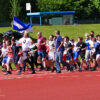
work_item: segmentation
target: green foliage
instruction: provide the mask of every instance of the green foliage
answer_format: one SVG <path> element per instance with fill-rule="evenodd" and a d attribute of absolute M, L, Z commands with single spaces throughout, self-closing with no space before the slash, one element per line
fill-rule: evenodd
<path fill-rule="evenodd" d="M 79 19 L 100 18 L 100 0 L 0 0 L 0 22 L 8 22 L 10 17 L 11 21 L 14 15 L 18 16 L 21 20 L 25 22 L 29 22 L 29 17 L 26 16 L 27 11 L 26 10 L 26 3 L 30 2 L 32 6 L 32 12 L 36 12 L 43 11 L 41 12 L 57 11 L 72 11 L 72 10 L 76 11 L 76 15 L 75 15 L 76 17 L 75 18 Z"/>
<path fill-rule="evenodd" d="M 10 0 L 11 7 L 10 8 L 10 17 L 12 20 L 14 16 L 19 16 L 19 15 L 21 11 L 20 1 L 18 0 Z"/>
<path fill-rule="evenodd" d="M 96 0 L 37 0 L 37 5 L 39 10 L 42 11 L 66 11 L 71 10 L 69 11 L 73 10 L 76 11 L 76 15 L 78 19 L 81 18 L 87 18 L 91 17 L 92 14 L 94 14 L 94 12 L 97 12 L 97 9 L 100 4 L 98 3 L 99 4 L 98 6 Z M 97 0 L 99 1 L 100 1 L 100 0 Z"/>
<path fill-rule="evenodd" d="M 9 16 L 8 17 L 9 9 L 9 0 L 0 0 L 0 22 L 6 22 L 6 21 L 10 19 L 8 18 Z"/>
<path fill-rule="evenodd" d="M 67 0 L 37 0 L 37 5 L 39 10 L 44 12 L 45 11 L 60 11 L 64 10 L 65 6 L 66 8 Z M 63 9 L 62 10 L 62 8 L 63 8 Z"/>
<path fill-rule="evenodd" d="M 97 9 L 100 10 L 100 0 L 91 0 Z"/>

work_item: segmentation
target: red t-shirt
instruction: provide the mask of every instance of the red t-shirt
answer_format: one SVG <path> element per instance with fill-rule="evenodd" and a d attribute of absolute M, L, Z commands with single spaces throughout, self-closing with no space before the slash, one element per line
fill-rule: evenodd
<path fill-rule="evenodd" d="M 13 53 L 10 45 L 9 47 L 8 45 L 7 49 L 8 53 L 8 57 L 12 58 L 13 57 Z"/>
<path fill-rule="evenodd" d="M 44 51 L 45 53 L 46 49 L 46 46 L 44 45 L 39 45 L 40 44 L 46 42 L 46 39 L 44 37 L 40 37 L 39 39 L 38 37 L 37 43 L 38 43 L 38 51 Z"/>

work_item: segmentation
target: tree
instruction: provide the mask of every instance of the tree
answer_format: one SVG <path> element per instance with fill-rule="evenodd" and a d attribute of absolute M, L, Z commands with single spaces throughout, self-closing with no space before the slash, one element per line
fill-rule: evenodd
<path fill-rule="evenodd" d="M 100 0 L 91 0 L 97 9 L 100 10 Z"/>
<path fill-rule="evenodd" d="M 21 10 L 20 1 L 18 0 L 10 0 L 10 6 L 11 4 L 10 11 L 10 17 L 12 20 L 14 16 L 17 16 L 17 18 L 20 14 Z"/>
<path fill-rule="evenodd" d="M 7 22 L 13 19 L 14 14 L 15 15 L 21 19 L 22 21 L 27 22 L 29 21 L 29 17 L 27 17 L 26 12 L 27 14 L 26 7 L 26 3 L 31 3 L 32 8 L 32 12 L 36 12 L 40 11 L 42 12 L 57 11 L 69 11 L 73 10 L 76 11 L 75 16 L 75 18 L 79 19 L 94 18 L 100 18 L 100 0 L 0 0 L 0 22 Z"/>
<path fill-rule="evenodd" d="M 45 11 L 60 11 L 64 10 L 66 3 L 67 5 L 67 0 L 37 0 L 37 6 L 39 10 L 44 12 Z"/>
<path fill-rule="evenodd" d="M 9 0 L 0 0 L 0 22 L 7 22 L 9 19 L 9 15 L 8 17 L 9 13 Z"/>

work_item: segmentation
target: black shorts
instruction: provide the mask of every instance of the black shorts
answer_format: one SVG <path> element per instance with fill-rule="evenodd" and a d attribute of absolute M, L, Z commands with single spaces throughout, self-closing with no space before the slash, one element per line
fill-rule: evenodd
<path fill-rule="evenodd" d="M 18 64 L 19 58 L 19 56 L 17 55 L 12 59 L 14 59 L 14 63 L 15 65 Z"/>
<path fill-rule="evenodd" d="M 96 53 L 93 53 L 92 55 L 92 59 L 96 59 Z"/>
<path fill-rule="evenodd" d="M 80 52 L 80 56 L 83 61 L 85 58 L 85 52 Z"/>

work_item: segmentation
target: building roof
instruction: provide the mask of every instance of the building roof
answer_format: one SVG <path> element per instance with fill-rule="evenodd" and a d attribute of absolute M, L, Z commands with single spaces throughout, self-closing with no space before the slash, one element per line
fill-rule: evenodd
<path fill-rule="evenodd" d="M 50 16 L 61 15 L 65 15 L 74 14 L 76 12 L 74 11 L 61 11 L 59 12 L 39 12 L 31 13 L 27 13 L 27 16 L 37 17 L 42 16 Z"/>

